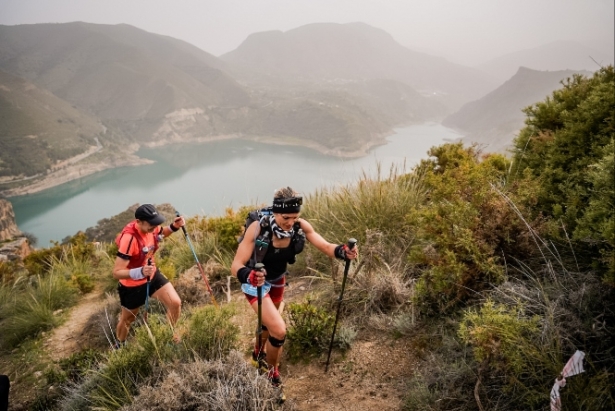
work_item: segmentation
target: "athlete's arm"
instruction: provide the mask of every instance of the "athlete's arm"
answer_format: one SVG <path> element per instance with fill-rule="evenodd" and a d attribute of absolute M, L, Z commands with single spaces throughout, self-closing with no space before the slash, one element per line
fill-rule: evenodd
<path fill-rule="evenodd" d="M 162 228 L 162 233 L 164 237 L 168 237 L 169 236 L 180 229 L 181 227 L 185 226 L 185 220 L 183 216 L 177 216 L 171 224 Z"/>
<path fill-rule="evenodd" d="M 243 239 L 239 245 L 231 266 L 231 273 L 237 277 L 239 281 L 243 283 L 247 282 L 246 275 L 250 273 L 253 269 L 253 267 L 246 267 L 246 265 L 250 259 L 254 250 L 255 244 L 254 240 L 260 230 L 260 224 L 258 221 L 254 221 L 248 228 L 245 233 Z M 266 270 L 263 270 L 254 274 L 258 277 L 258 285 L 262 285 L 264 282 L 264 278 L 266 274 Z"/>
<path fill-rule="evenodd" d="M 113 277 L 116 279 L 126 279 L 130 278 L 129 271 L 128 267 L 129 261 L 119 257 L 116 257 L 113 270 Z"/>
<path fill-rule="evenodd" d="M 306 236 L 306 239 L 320 251 L 332 258 L 338 257 L 335 255 L 336 249 L 341 246 L 334 244 L 327 241 L 319 234 L 315 231 L 313 227 L 310 223 L 303 219 L 299 219 L 300 225 Z M 358 256 L 358 251 L 356 245 L 352 250 L 346 250 L 346 258 L 350 259 L 354 259 Z"/>

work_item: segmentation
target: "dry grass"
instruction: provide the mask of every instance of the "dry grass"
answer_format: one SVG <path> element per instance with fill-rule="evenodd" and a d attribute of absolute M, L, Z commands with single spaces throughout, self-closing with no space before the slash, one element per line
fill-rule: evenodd
<path fill-rule="evenodd" d="M 109 348 L 111 342 L 113 342 L 121 308 L 118 294 L 116 293 L 107 293 L 105 300 L 101 308 L 88 319 L 83 331 L 83 339 L 88 342 L 88 347 L 104 349 Z"/>
<path fill-rule="evenodd" d="M 156 381 L 151 385 L 141 387 L 139 395 L 135 397 L 131 405 L 120 408 L 123 411 L 242 411 L 295 410 L 293 403 L 277 404 L 278 393 L 264 376 L 258 374 L 257 370 L 249 365 L 242 354 L 237 351 L 232 351 L 224 360 L 208 361 L 197 359 L 192 363 L 169 366 L 165 369 L 160 380 Z"/>

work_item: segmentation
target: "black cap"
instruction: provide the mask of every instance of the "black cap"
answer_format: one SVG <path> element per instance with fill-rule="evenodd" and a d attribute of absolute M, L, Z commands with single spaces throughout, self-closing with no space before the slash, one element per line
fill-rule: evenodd
<path fill-rule="evenodd" d="M 162 224 L 166 220 L 163 216 L 157 212 L 156 208 L 151 204 L 143 204 L 136 209 L 135 214 L 135 218 L 142 221 L 145 221 L 154 226 Z"/>

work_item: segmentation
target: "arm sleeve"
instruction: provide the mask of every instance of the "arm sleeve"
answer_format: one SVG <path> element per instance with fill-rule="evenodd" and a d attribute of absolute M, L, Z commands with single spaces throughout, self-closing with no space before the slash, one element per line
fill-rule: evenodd
<path fill-rule="evenodd" d="M 249 282 L 249 276 L 252 270 L 251 268 L 244 266 L 237 271 L 237 277 L 240 283 L 244 284 Z"/>

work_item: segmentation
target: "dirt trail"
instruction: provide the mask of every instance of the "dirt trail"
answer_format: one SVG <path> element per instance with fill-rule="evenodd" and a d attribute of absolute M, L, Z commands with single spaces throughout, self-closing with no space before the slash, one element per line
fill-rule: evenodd
<path fill-rule="evenodd" d="M 54 329 L 51 334 L 46 340 L 44 345 L 49 354 L 50 358 L 56 361 L 65 358 L 82 349 L 86 341 L 82 338 L 83 332 L 88 321 L 104 304 L 102 288 L 98 287 L 81 299 L 78 304 L 70 309 L 69 317 L 66 322 L 59 327 Z"/>
<path fill-rule="evenodd" d="M 280 369 L 287 401 L 293 402 L 298 411 L 394 411 L 402 409 L 402 396 L 406 389 L 406 382 L 415 370 L 414 357 L 407 341 L 403 339 L 396 340 L 386 333 L 360 331 L 353 345 L 344 358 L 334 351 L 328 373 L 324 372 L 326 355 L 308 364 L 289 364 L 283 356 Z M 241 293 L 233 293 L 233 301 L 240 301 L 240 309 L 234 320 L 241 328 L 242 350 L 247 353 L 251 351 L 256 323 L 256 316 Z M 310 291 L 309 281 L 293 279 L 285 292 L 285 303 L 300 301 Z"/>
<path fill-rule="evenodd" d="M 284 378 L 285 392 L 289 400 L 294 401 L 299 411 L 317 410 L 328 411 L 369 411 L 373 410 L 386 411 L 393 411 L 402 409 L 402 395 L 405 390 L 404 380 L 409 377 L 414 367 L 409 361 L 408 348 L 401 343 L 385 342 L 371 339 L 356 341 L 346 358 L 330 365 L 328 373 L 324 372 L 324 361 L 307 365 L 282 365 L 281 372 Z"/>
<path fill-rule="evenodd" d="M 405 383 L 415 370 L 414 357 L 408 344 L 404 339 L 394 340 L 386 333 L 360 331 L 353 345 L 344 358 L 334 351 L 328 373 L 324 372 L 324 356 L 307 364 L 290 364 L 282 357 L 281 371 L 287 400 L 296 406 L 297 411 L 373 411 L 394 411 L 402 408 L 402 396 L 405 390 Z M 82 349 L 88 340 L 83 331 L 90 317 L 98 311 L 105 303 L 101 290 L 97 289 L 84 297 L 71 311 L 69 319 L 52 333 L 45 343 L 51 359 L 58 360 Z M 256 316 L 239 290 L 232 293 L 232 300 L 238 303 L 239 309 L 233 320 L 241 329 L 240 348 L 246 355 L 246 360 L 249 361 L 256 324 Z M 293 279 L 285 294 L 286 302 L 300 301 L 312 290 L 308 281 Z"/>

